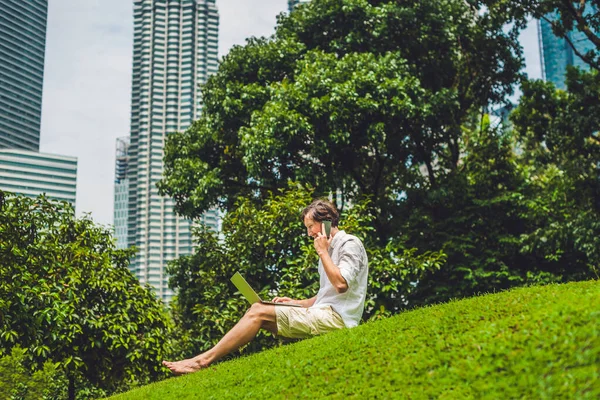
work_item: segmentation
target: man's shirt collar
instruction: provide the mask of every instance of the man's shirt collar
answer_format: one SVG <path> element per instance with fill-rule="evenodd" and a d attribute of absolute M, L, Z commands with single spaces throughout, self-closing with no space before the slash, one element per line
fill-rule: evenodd
<path fill-rule="evenodd" d="M 342 241 L 343 236 L 347 235 L 346 234 L 345 231 L 341 230 L 339 230 L 334 236 L 332 241 L 330 245 L 330 248 L 333 249 Z"/>

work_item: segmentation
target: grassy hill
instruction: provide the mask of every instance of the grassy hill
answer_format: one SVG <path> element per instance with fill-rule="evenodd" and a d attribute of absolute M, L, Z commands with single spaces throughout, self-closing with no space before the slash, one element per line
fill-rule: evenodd
<path fill-rule="evenodd" d="M 504 399 L 522 398 L 527 399 L 600 399 L 600 280 L 566 284 L 524 288 L 468 299 L 416 310 L 354 328 L 279 347 L 262 353 L 222 363 L 194 374 L 170 379 L 119 395 L 112 399 L 171 399 L 204 398 L 211 399 L 278 398 L 285 399 L 348 398 L 464 399 L 475 398 Z"/>

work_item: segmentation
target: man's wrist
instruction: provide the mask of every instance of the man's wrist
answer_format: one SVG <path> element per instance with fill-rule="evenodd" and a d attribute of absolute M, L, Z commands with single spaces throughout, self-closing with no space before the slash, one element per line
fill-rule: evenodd
<path fill-rule="evenodd" d="M 326 250 L 318 250 L 317 252 L 318 256 L 322 258 L 324 257 L 328 257 L 329 255 L 329 249 L 324 249 Z"/>

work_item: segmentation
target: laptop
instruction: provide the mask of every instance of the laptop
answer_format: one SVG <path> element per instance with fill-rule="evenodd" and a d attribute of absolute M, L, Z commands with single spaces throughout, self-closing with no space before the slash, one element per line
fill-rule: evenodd
<path fill-rule="evenodd" d="M 252 288 L 238 271 L 231 278 L 232 282 L 236 287 L 248 301 L 251 304 L 258 302 L 263 304 L 267 304 L 281 306 L 302 307 L 301 305 L 295 304 L 285 303 L 281 303 L 269 301 L 265 301 L 261 300 L 259 296 Z"/>

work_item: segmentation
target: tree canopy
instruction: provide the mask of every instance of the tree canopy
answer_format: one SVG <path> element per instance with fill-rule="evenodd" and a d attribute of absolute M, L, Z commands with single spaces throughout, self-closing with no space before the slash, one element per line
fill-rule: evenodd
<path fill-rule="evenodd" d="M 194 218 L 214 204 L 229 209 L 239 197 L 265 198 L 267 191 L 285 187 L 290 180 L 304 182 L 315 188 L 317 195 L 340 191 L 346 202 L 369 195 L 375 218 L 373 223 L 382 242 L 394 234 L 395 208 L 406 188 L 425 185 L 434 186 L 439 176 L 458 167 L 462 127 L 472 110 L 503 101 L 511 92 L 523 62 L 515 31 L 504 32 L 502 23 L 487 13 L 479 13 L 462 0 L 417 2 L 409 1 L 319 0 L 279 17 L 275 35 L 268 39 L 252 39 L 244 46 L 235 46 L 223 60 L 218 71 L 203 87 L 203 115 L 188 131 L 170 134 L 165 149 L 165 177 L 159 184 L 162 193 L 174 197 L 179 213 Z"/>
<path fill-rule="evenodd" d="M 552 84 L 539 81 L 523 83 L 523 96 L 512 117 L 516 135 L 523 150 L 523 157 L 530 183 L 527 195 L 527 208 L 536 222 L 533 230 L 524 237 L 527 251 L 540 255 L 544 263 L 556 265 L 558 275 L 582 278 L 593 276 L 599 278 L 600 255 L 600 74 L 594 70 L 587 72 L 572 68 L 568 70 L 566 82 L 567 91 L 556 90 Z"/>
<path fill-rule="evenodd" d="M 598 176 L 596 106 L 598 94 L 593 72 L 572 77 L 573 94 L 554 93 L 552 87 L 526 80 L 521 71 L 523 60 L 518 35 L 531 16 L 539 17 L 568 4 L 558 1 L 435 1 L 315 0 L 280 18 L 273 38 L 250 39 L 246 45 L 234 47 L 221 63 L 219 70 L 203 87 L 204 114 L 189 130 L 171 135 L 166 144 L 164 179 L 158 184 L 162 192 L 175 198 L 179 212 L 193 219 L 214 204 L 231 211 L 246 201 L 266 202 L 270 193 L 295 180 L 314 188 L 314 196 L 331 195 L 341 199 L 340 209 L 370 199 L 364 211 L 373 218 L 367 222 L 372 246 L 382 249 L 391 243 L 421 254 L 440 251 L 448 257 L 439 269 L 427 270 L 405 295 L 405 306 L 409 307 L 531 283 L 560 282 L 593 277 L 597 263 L 598 214 L 596 209 Z M 520 82 L 524 92 L 510 130 L 498 128 L 486 113 L 490 107 L 500 105 Z M 558 22 L 567 28 L 586 29 L 559 12 Z M 583 13 L 590 26 L 597 22 L 592 14 Z M 389 251 L 378 263 L 392 259 L 395 251 Z"/>

